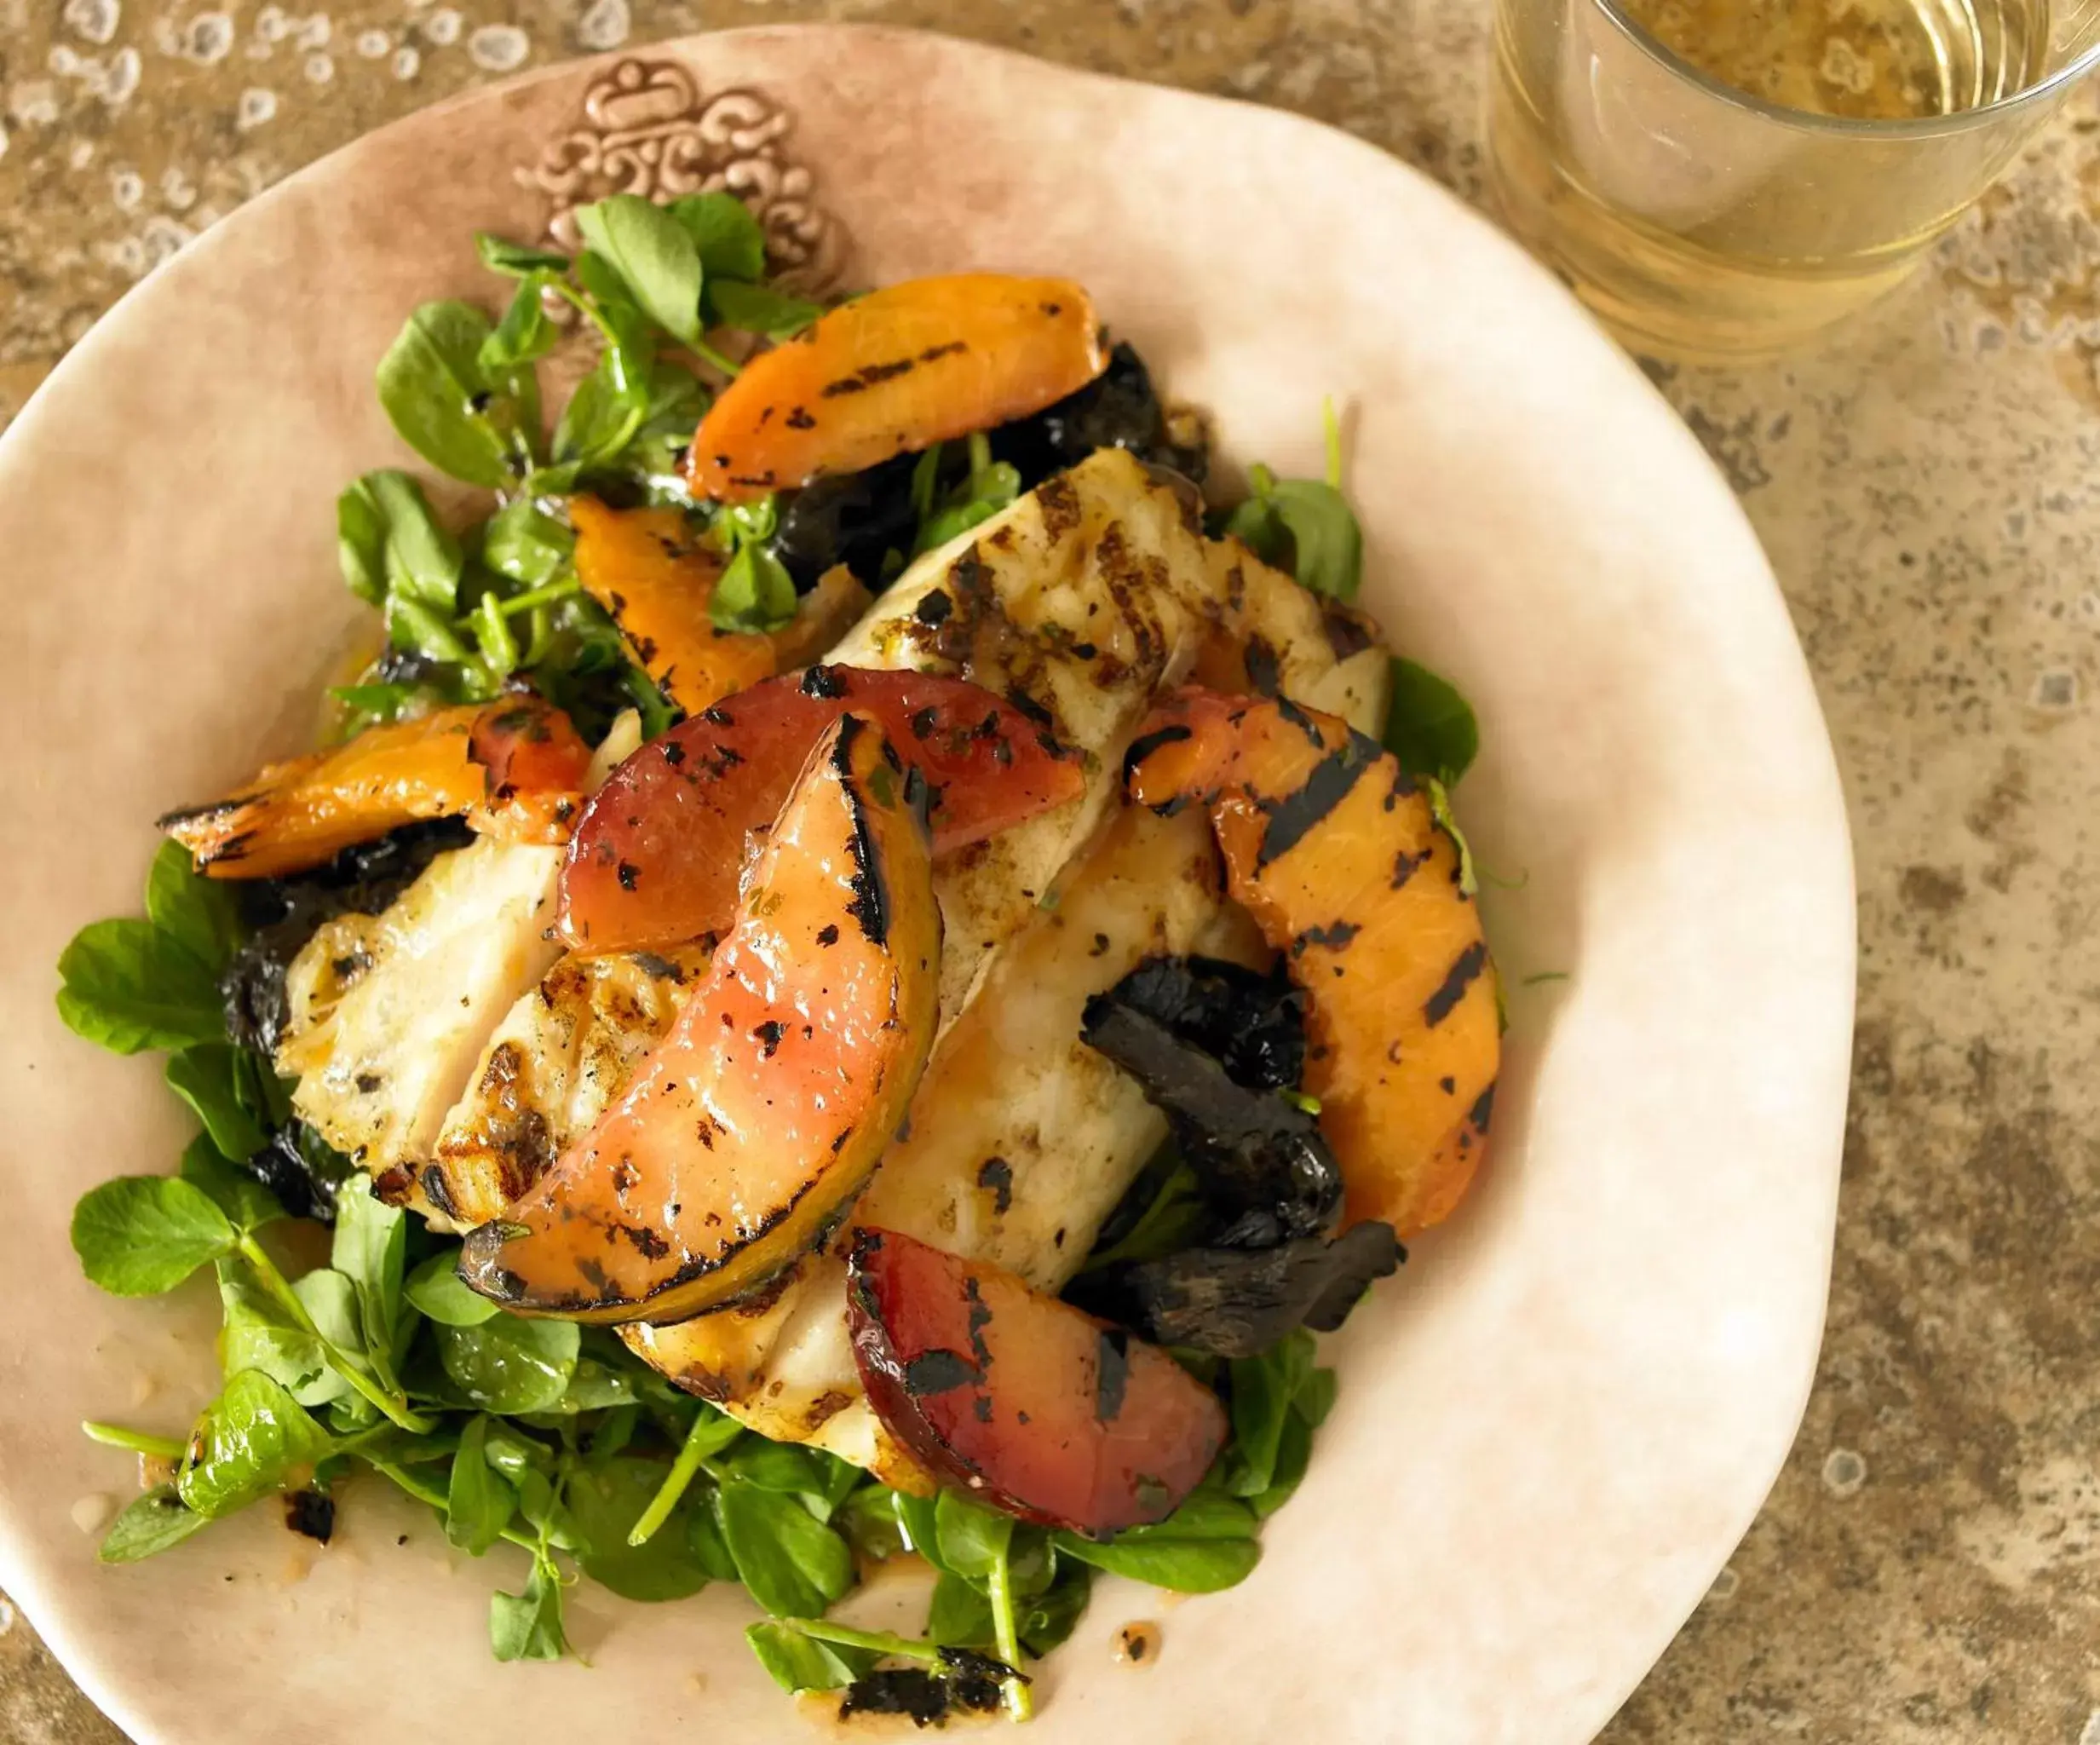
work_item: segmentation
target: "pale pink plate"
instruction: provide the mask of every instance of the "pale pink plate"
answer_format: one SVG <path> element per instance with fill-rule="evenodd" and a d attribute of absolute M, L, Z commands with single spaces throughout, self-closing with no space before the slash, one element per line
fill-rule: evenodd
<path fill-rule="evenodd" d="M 1356 141 L 1278 112 L 1096 78 L 923 35 L 830 26 L 739 32 L 550 71 L 423 112 L 327 159 L 210 229 L 90 333 L 0 441 L 0 544 L 9 629 L 0 767 L 14 816 L 0 889 L 9 931 L 0 1001 L 0 1576 L 93 1697 L 147 1745 L 446 1739 L 785 1739 L 802 1727 L 738 1639 L 749 1609 L 734 1589 L 655 1610 L 586 1596 L 576 1631 L 594 1665 L 499 1667 L 485 1649 L 486 1594 L 523 1570 L 457 1557 L 409 1506 L 354 1492 L 336 1545 L 308 1558 L 263 1509 L 139 1568 L 103 1569 L 80 1525 L 131 1485 L 128 1460 L 79 1437 L 83 1416 L 180 1430 L 214 1385 L 210 1293 L 124 1304 L 83 1282 L 66 1241 L 74 1198 L 108 1174 L 170 1166 L 186 1130 L 152 1063 L 106 1057 L 63 1033 L 52 1010 L 55 956 L 83 921 L 135 908 L 157 811 L 229 782 L 293 736 L 356 608 L 336 579 L 332 500 L 358 471 L 406 464 L 371 392 L 372 365 L 418 299 L 499 295 L 474 262 L 473 229 L 538 234 L 572 199 L 728 176 L 823 276 L 860 283 L 974 266 L 1075 275 L 1181 396 L 1210 406 L 1233 456 L 1317 471 L 1322 393 L 1345 407 L 1374 608 L 1405 648 L 1458 679 L 1479 708 L 1487 750 L 1460 798 L 1481 861 L 1516 885 L 1488 899 L 1511 1022 L 1493 1169 L 1469 1205 L 1333 1343 L 1342 1394 L 1301 1494 L 1269 1527 L 1263 1564 L 1241 1588 L 1181 1605 L 1113 1583 L 1047 1673 L 1038 1740 L 1559 1742 L 1589 1737 L 1658 1656 L 1751 1521 L 1793 1437 L 1817 1353 L 1835 1206 L 1853 982 L 1853 902 L 1844 811 L 1823 723 L 1774 579 L 1725 486 L 1640 375 L 1519 251 L 1427 181 Z M 1113 1625 L 1161 1618 L 1165 1654 L 1142 1673 L 1111 1662 Z"/>

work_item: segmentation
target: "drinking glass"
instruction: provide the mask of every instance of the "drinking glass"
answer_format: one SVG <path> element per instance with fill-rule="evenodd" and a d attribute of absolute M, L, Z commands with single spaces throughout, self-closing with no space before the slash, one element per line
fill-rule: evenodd
<path fill-rule="evenodd" d="M 1497 0 L 1488 127 L 1493 179 L 1509 224 L 1633 350 L 1690 360 L 1747 360 L 1791 349 L 1892 289 L 2005 169 L 2100 55 L 2100 0 L 2051 7 L 2049 0 Z"/>

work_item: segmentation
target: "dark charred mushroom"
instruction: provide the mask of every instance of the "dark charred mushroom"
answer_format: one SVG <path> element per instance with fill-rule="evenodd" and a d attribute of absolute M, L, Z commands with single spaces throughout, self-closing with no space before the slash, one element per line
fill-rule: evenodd
<path fill-rule="evenodd" d="M 1223 1224 L 1213 1240 L 1217 1247 L 1262 1247 L 1331 1231 L 1343 1207 L 1343 1178 L 1312 1115 L 1271 1090 L 1255 1090 L 1236 1082 L 1216 1057 L 1177 1036 L 1157 1019 L 1121 999 L 1120 987 L 1087 1002 L 1081 1038 L 1140 1080 L 1150 1099 L 1165 1113 L 1181 1151 Z"/>
<path fill-rule="evenodd" d="M 1230 1358 L 1257 1356 L 1301 1324 L 1319 1333 L 1338 1329 L 1372 1281 L 1395 1272 L 1406 1256 L 1389 1224 L 1366 1221 L 1332 1241 L 1307 1236 L 1262 1250 L 1195 1247 L 1154 1261 L 1118 1263 L 1081 1276 L 1067 1291 L 1067 1298 L 1089 1311 L 1144 1331 L 1151 1339 Z"/>

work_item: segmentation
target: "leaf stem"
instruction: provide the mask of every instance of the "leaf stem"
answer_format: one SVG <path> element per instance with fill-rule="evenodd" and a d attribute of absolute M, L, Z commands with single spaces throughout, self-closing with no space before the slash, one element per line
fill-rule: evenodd
<path fill-rule="evenodd" d="M 987 1595 L 992 1610 L 995 1638 L 1001 1659 L 1017 1671 L 1021 1662 L 1021 1650 L 1018 1638 L 1008 1548 L 1002 1545 L 987 1578 Z M 1027 1682 L 1016 1675 L 1004 1681 L 1004 1692 L 1009 1715 L 1017 1723 L 1030 1719 L 1033 1709 Z"/>
<path fill-rule="evenodd" d="M 364 1453 L 357 1456 L 410 1496 L 444 1514 L 449 1508 L 448 1498 L 396 1466 Z M 500 1536 L 506 1541 L 530 1552 L 538 1562 L 544 1556 L 544 1541 L 526 1536 L 506 1526 Z"/>
<path fill-rule="evenodd" d="M 665 1524 L 702 1466 L 706 1451 L 702 1431 L 714 1432 L 710 1414 L 705 1411 L 698 1414 L 665 1478 L 630 1531 L 626 1541 L 630 1547 L 641 1547 Z"/>
<path fill-rule="evenodd" d="M 740 374 L 740 366 L 707 343 L 704 339 L 696 339 L 690 343 L 688 348 L 705 363 L 732 381 Z"/>
<path fill-rule="evenodd" d="M 409 1408 L 405 1397 L 383 1387 L 365 1369 L 365 1366 L 323 1333 L 295 1291 L 250 1232 L 241 1235 L 237 1246 L 265 1287 L 302 1332 L 317 1340 L 331 1367 L 357 1391 L 400 1428 L 417 1436 L 429 1433 L 434 1425 Z"/>
<path fill-rule="evenodd" d="M 935 1664 L 939 1661 L 939 1645 L 925 1639 L 908 1638 L 885 1632 L 870 1632 L 818 1619 L 794 1619 L 784 1621 L 814 1640 L 860 1649 L 885 1656 Z"/>
<path fill-rule="evenodd" d="M 546 583 L 538 587 L 498 602 L 498 609 L 506 618 L 572 596 L 580 590 L 580 583 L 572 575 L 567 579 Z"/>
<path fill-rule="evenodd" d="M 180 1440 L 160 1437 L 118 1425 L 93 1420 L 83 1420 L 80 1426 L 85 1436 L 97 1443 L 170 1461 L 181 1461 L 187 1452 L 187 1444 Z"/>

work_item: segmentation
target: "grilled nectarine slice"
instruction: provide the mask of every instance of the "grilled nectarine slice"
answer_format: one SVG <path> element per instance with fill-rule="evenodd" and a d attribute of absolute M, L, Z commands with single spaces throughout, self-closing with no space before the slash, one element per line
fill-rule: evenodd
<path fill-rule="evenodd" d="M 819 476 L 856 472 L 895 456 L 1033 413 L 1073 392 L 1103 372 L 1108 356 L 1090 301 L 1083 288 L 1067 279 L 968 274 L 912 279 L 873 291 L 832 310 L 801 335 L 751 360 L 707 412 L 691 445 L 688 478 L 694 496 L 734 503 L 805 485 Z"/>
<path fill-rule="evenodd" d="M 969 1261 L 895 1231 L 866 1227 L 854 1233 L 847 1308 L 858 1367 L 869 1402 L 885 1426 L 936 1477 L 1022 1518 L 1096 1536 L 1165 1518 L 1203 1478 L 1227 1436 L 1227 1419 L 1217 1397 L 1158 1348 L 1028 1287 L 1017 1276 L 988 1263 Z"/>
<path fill-rule="evenodd" d="M 734 908 L 737 878 L 747 832 L 770 821 L 819 734 L 849 711 L 878 721 L 894 749 L 924 775 L 932 799 L 930 817 L 935 855 L 980 840 L 1081 794 L 1085 782 L 1081 767 L 1010 704 L 968 681 L 934 675 L 819 665 L 757 685 L 684 723 L 624 761 L 584 809 L 562 878 L 561 928 L 572 947 L 595 952 L 676 945 L 726 926 Z"/>
<path fill-rule="evenodd" d="M 537 698 L 521 696 L 487 705 L 442 709 L 415 719 L 370 729 L 332 750 L 269 765 L 227 798 L 169 814 L 158 825 L 191 851 L 200 870 L 218 878 L 268 878 L 320 866 L 342 849 L 411 822 L 464 814 L 480 832 L 521 842 L 561 843 L 580 811 L 590 752 L 564 714 Z"/>
<path fill-rule="evenodd" d="M 1464 1194 L 1485 1148 L 1500 1053 L 1495 979 L 1476 903 L 1463 888 L 1458 846 L 1435 818 L 1430 798 L 1379 746 L 1338 719 L 1278 700 L 1251 700 L 1188 688 L 1166 700 L 1142 727 L 1125 766 L 1131 798 L 1164 812 L 1197 799 L 1206 806 L 1226 863 L 1228 894 L 1246 908 L 1310 998 L 1305 1090 L 1320 1100 L 1320 1126 L 1343 1171 L 1347 1222 L 1382 1219 L 1404 1237 L 1443 1219 Z"/>
<path fill-rule="evenodd" d="M 577 534 L 574 562 L 580 585 L 612 616 L 636 658 L 671 702 L 690 715 L 831 645 L 864 612 L 871 597 L 849 571 L 833 569 L 800 602 L 796 619 L 774 635 L 723 631 L 712 623 L 710 602 L 728 562 L 685 514 L 671 506 L 615 510 L 591 497 L 569 498 L 569 513 Z"/>
<path fill-rule="evenodd" d="M 915 787 L 873 721 L 849 714 L 831 725 L 809 754 L 745 882 L 736 923 L 672 1030 L 606 1116 L 532 1189 L 467 1238 L 460 1273 L 476 1289 L 513 1310 L 596 1322 L 674 1321 L 720 1307 L 768 1278 L 820 1239 L 850 1202 L 906 1115 L 935 1031 L 940 932 L 928 838 Z"/>

